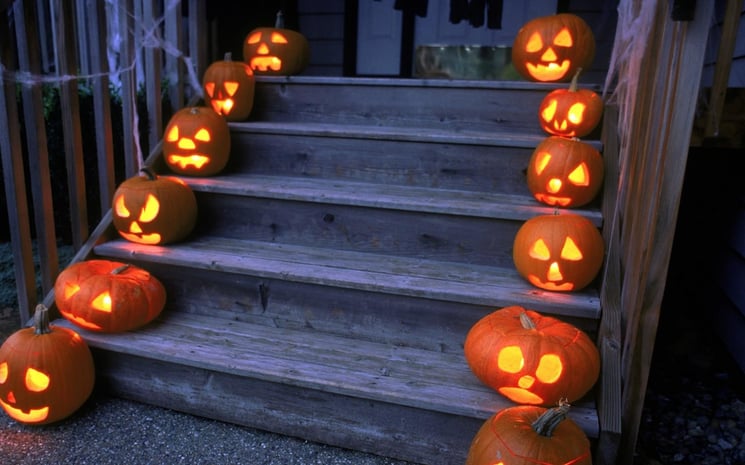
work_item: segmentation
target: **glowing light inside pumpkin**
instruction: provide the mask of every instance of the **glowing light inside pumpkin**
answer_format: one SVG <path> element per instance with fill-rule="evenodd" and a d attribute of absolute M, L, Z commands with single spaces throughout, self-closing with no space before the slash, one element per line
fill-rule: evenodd
<path fill-rule="evenodd" d="M 543 261 L 549 260 L 551 256 L 550 250 L 547 245 L 543 239 L 539 239 L 534 242 L 529 252 L 530 257 Z"/>
<path fill-rule="evenodd" d="M 180 166 L 182 168 L 187 168 L 188 166 L 192 166 L 198 169 L 202 168 L 205 165 L 209 162 L 209 158 L 207 156 L 196 154 L 186 156 L 174 155 L 170 155 L 168 158 L 169 163 Z"/>
<path fill-rule="evenodd" d="M 521 349 L 517 346 L 506 346 L 499 353 L 497 362 L 500 369 L 509 373 L 518 373 L 523 369 L 524 363 L 523 355 Z"/>
<path fill-rule="evenodd" d="M 268 44 L 261 42 L 256 50 L 258 56 L 251 58 L 249 65 L 251 69 L 262 71 L 266 71 L 270 69 L 273 71 L 279 71 L 282 67 L 282 62 L 280 58 L 275 56 L 270 56 L 270 49 Z M 270 42 L 273 44 L 287 44 L 288 42 L 287 38 L 279 32 L 273 31 L 270 35 Z M 255 44 L 261 41 L 262 32 L 258 31 L 250 35 L 247 40 L 248 44 Z"/>
<path fill-rule="evenodd" d="M 161 237 L 160 233 L 143 234 L 143 231 L 138 222 L 147 223 L 154 221 L 158 216 L 160 209 L 160 203 L 156 197 L 149 193 L 144 205 L 137 220 L 133 221 L 130 225 L 128 233 L 120 230 L 119 232 L 124 238 L 133 242 L 152 245 L 160 243 Z M 131 215 L 130 211 L 126 208 L 124 196 L 120 195 L 115 199 L 114 208 L 116 215 L 122 218 L 129 218 Z"/>
<path fill-rule="evenodd" d="M 0 384 L 4 384 L 7 380 L 8 376 L 8 366 L 7 362 L 4 362 L 0 364 Z"/>
<path fill-rule="evenodd" d="M 69 299 L 78 292 L 80 291 L 80 286 L 74 283 L 69 283 L 65 286 L 64 293 L 64 297 L 65 299 Z"/>
<path fill-rule="evenodd" d="M 110 313 L 112 310 L 112 299 L 109 292 L 103 292 L 96 297 L 91 303 L 91 307 L 99 311 Z"/>
<path fill-rule="evenodd" d="M 36 423 L 41 422 L 47 419 L 49 412 L 49 407 L 44 407 L 37 409 L 29 409 L 28 413 L 23 412 L 21 409 L 15 408 L 1 399 L 0 400 L 0 404 L 10 417 L 22 423 Z M 9 398 L 9 402 L 15 403 L 15 399 L 11 400 Z"/>
<path fill-rule="evenodd" d="M 576 125 L 582 122 L 584 118 L 584 113 L 587 107 L 584 103 L 574 103 L 570 108 L 567 115 L 567 119 L 572 123 Z"/>
<path fill-rule="evenodd" d="M 528 280 L 534 285 L 548 290 L 565 291 L 571 290 L 575 287 L 573 283 L 569 283 L 555 284 L 564 280 L 564 277 L 559 264 L 556 260 L 549 264 L 546 275 L 546 282 L 544 282 L 538 277 L 534 275 L 529 275 Z M 571 261 L 580 261 L 584 258 L 581 250 L 576 243 L 571 237 L 566 237 L 560 253 L 560 258 Z M 549 261 L 551 258 L 551 252 L 546 242 L 542 239 L 538 239 L 533 244 L 528 252 L 530 257 L 543 261 Z"/>
<path fill-rule="evenodd" d="M 50 377 L 46 374 L 33 368 L 26 369 L 25 384 L 28 390 L 34 392 L 41 392 L 45 390 L 49 387 L 50 381 Z"/>
<path fill-rule="evenodd" d="M 575 261 L 579 261 L 583 259 L 583 255 L 582 252 L 575 242 L 571 237 L 567 237 L 561 251 L 561 257 L 566 260 Z"/>
<path fill-rule="evenodd" d="M 548 384 L 556 383 L 560 378 L 563 371 L 563 365 L 560 357 L 554 354 L 546 354 L 541 357 L 536 373 L 537 378 L 542 382 Z"/>
<path fill-rule="evenodd" d="M 561 189 L 562 185 L 562 181 L 557 178 L 553 178 L 548 181 L 547 186 L 547 191 L 553 194 L 558 193 Z"/>
<path fill-rule="evenodd" d="M 541 63 L 536 64 L 530 63 L 526 63 L 526 68 L 531 76 L 540 81 L 553 81 L 563 78 L 567 73 L 571 64 L 570 60 L 566 59 L 560 62 L 557 61 L 559 58 L 552 46 L 548 46 L 543 52 L 540 57 Z M 557 47 L 568 48 L 572 47 L 574 43 L 571 32 L 566 28 L 562 28 L 552 41 L 552 45 Z M 544 42 L 540 32 L 534 32 L 529 38 L 525 46 L 526 53 L 537 53 L 544 49 Z"/>

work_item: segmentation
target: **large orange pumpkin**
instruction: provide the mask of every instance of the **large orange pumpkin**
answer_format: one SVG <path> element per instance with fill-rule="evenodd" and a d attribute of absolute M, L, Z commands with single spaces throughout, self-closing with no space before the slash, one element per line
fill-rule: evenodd
<path fill-rule="evenodd" d="M 578 78 L 581 68 L 575 74 L 568 89 L 556 89 L 546 95 L 539 106 L 538 116 L 541 127 L 550 134 L 565 137 L 583 137 L 591 133 L 600 122 L 605 107 L 601 97 L 595 92 L 589 89 L 578 89 Z"/>
<path fill-rule="evenodd" d="M 539 17 L 531 20 L 524 24 L 515 37 L 512 48 L 512 62 L 515 68 L 522 76 L 531 81 L 550 82 L 568 82 L 579 68 L 588 69 L 594 59 L 595 51 L 595 42 L 594 35 L 590 27 L 583 19 L 576 15 L 568 13 Z"/>
<path fill-rule="evenodd" d="M 602 186 L 604 175 L 604 164 L 601 155 L 593 146 L 575 139 L 569 139 L 556 136 L 550 136 L 542 141 L 535 149 L 528 164 L 527 177 L 527 186 L 538 201 L 548 205 L 562 207 L 576 207 L 584 205 L 592 201 Z"/>
<path fill-rule="evenodd" d="M 43 305 L 38 305 L 34 315 L 34 327 L 19 330 L 12 334 L 0 347 L 0 405 L 10 417 L 21 423 L 36 425 L 52 423 L 64 419 L 73 413 L 85 402 L 92 392 L 95 378 L 94 365 L 91 353 L 87 345 L 78 333 L 66 328 L 50 325 L 48 311 Z"/>
<path fill-rule="evenodd" d="M 253 73 L 249 66 L 242 62 L 232 61 L 232 53 L 226 53 L 223 60 L 212 63 L 205 72 L 203 78 L 203 88 L 205 92 L 205 100 L 217 114 L 221 115 L 228 121 L 242 121 L 248 117 L 253 107 L 255 88 L 255 81 Z"/>
<path fill-rule="evenodd" d="M 243 53 L 244 61 L 248 64 L 255 74 L 262 75 L 295 75 L 303 71 L 309 62 L 310 50 L 308 40 L 299 32 L 284 28 L 284 23 L 282 13 L 278 12 L 275 27 L 263 27 L 254 29 L 247 35 L 243 45 Z"/>
<path fill-rule="evenodd" d="M 89 330 L 105 332 L 116 332 L 132 330 L 147 324 L 159 315 L 165 304 L 166 298 L 165 289 L 158 279 L 145 270 L 131 265 L 109 260 L 89 260 L 70 265 L 58 275 L 55 284 L 55 301 L 62 316 L 79 326 Z"/>
<path fill-rule="evenodd" d="M 570 405 L 563 403 L 557 407 L 549 409 L 536 406 L 514 406 L 499 411 L 485 422 L 474 437 L 467 456 L 466 465 L 591 465 L 592 461 L 589 439 L 579 426 L 566 416 Z"/>
<path fill-rule="evenodd" d="M 519 306 L 509 306 L 491 313 L 480 320 L 471 328 L 466 338 L 464 348 L 465 357 L 473 373 L 484 383 L 514 402 L 535 405 L 552 405 L 564 398 L 571 402 L 581 398 L 591 389 L 598 379 L 600 367 L 599 353 L 595 345 L 584 332 L 572 325 Z"/>
<path fill-rule="evenodd" d="M 151 245 L 161 245 L 178 241 L 188 236 L 195 226 L 197 217 L 197 207 L 196 198 L 190 187 L 180 179 L 167 176 L 157 176 L 147 168 L 142 170 L 142 175 L 134 176 L 122 182 L 114 193 L 112 210 L 114 226 L 123 238 L 136 243 Z"/>
<path fill-rule="evenodd" d="M 184 108 L 176 112 L 171 118 L 164 132 L 163 149 L 164 159 L 169 168 L 174 172 L 182 175 L 205 176 L 211 176 L 219 173 L 226 165 L 230 156 L 231 142 L 229 127 L 227 121 L 209 107 L 202 106 Z"/>
<path fill-rule="evenodd" d="M 513 261 L 518 272 L 534 286 L 551 291 L 579 291 L 591 283 L 601 268 L 604 256 L 604 242 L 597 228 L 587 219 L 580 215 L 568 213 L 557 214 L 551 215 L 539 215 L 528 220 L 518 230 L 513 243 Z"/>

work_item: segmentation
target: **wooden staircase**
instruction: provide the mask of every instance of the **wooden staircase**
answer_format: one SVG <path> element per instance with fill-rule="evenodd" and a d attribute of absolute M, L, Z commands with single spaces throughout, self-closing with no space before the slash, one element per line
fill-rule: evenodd
<path fill-rule="evenodd" d="M 168 303 L 159 320 L 139 330 L 120 334 L 98 334 L 79 330 L 94 350 L 100 384 L 117 395 L 203 416 L 424 464 L 456 464 L 464 462 L 471 439 L 486 417 L 512 404 L 473 377 L 462 354 L 465 335 L 476 321 L 498 307 L 517 304 L 565 319 L 597 337 L 601 312 L 598 288 L 575 293 L 550 293 L 532 287 L 516 274 L 512 260 L 512 241 L 523 220 L 554 210 L 531 199 L 523 174 L 533 149 L 544 137 L 535 115 L 542 97 L 558 86 L 518 82 L 476 82 L 293 77 L 258 78 L 254 111 L 249 122 L 232 124 L 231 162 L 221 175 L 210 178 L 184 178 L 198 195 L 199 225 L 187 241 L 167 246 L 143 246 L 120 240 L 110 226 L 90 255 L 134 263 L 153 272 L 168 288 Z M 572 409 L 571 417 L 594 439 L 600 431 L 594 392 Z M 602 228 L 599 203 L 578 211 Z"/>

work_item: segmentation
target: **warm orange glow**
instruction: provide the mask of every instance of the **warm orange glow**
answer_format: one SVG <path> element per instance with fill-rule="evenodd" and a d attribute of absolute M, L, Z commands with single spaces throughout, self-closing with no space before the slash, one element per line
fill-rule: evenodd
<path fill-rule="evenodd" d="M 572 201 L 572 199 L 567 197 L 554 196 L 541 193 L 536 193 L 535 198 L 539 201 L 548 205 L 555 205 L 565 207 L 569 205 Z"/>
<path fill-rule="evenodd" d="M 250 68 L 261 71 L 267 71 L 271 69 L 273 71 L 280 71 L 282 64 L 281 60 L 277 57 L 269 57 L 266 56 L 262 57 L 255 57 L 251 59 L 250 64 Z"/>
<path fill-rule="evenodd" d="M 277 32 L 272 32 L 271 35 L 271 41 L 272 43 L 283 44 L 287 44 L 288 42 L 287 38 L 283 35 Z"/>
<path fill-rule="evenodd" d="M 518 387 L 499 387 L 499 392 L 506 397 L 515 402 L 522 404 L 539 405 L 543 403 L 543 399 L 539 396 L 525 389 Z"/>
<path fill-rule="evenodd" d="M 102 327 L 88 321 L 81 317 L 72 314 L 72 313 L 60 310 L 63 317 L 74 323 L 78 326 L 87 329 L 97 331 L 101 331 Z M 138 241 L 134 239 L 129 239 L 136 243 Z M 78 336 L 76 332 L 76 336 Z"/>
<path fill-rule="evenodd" d="M 112 300 L 109 292 L 105 292 L 98 295 L 91 303 L 91 307 L 99 311 L 108 313 L 112 312 Z"/>
<path fill-rule="evenodd" d="M 168 132 L 166 136 L 166 140 L 170 142 L 174 142 L 178 140 L 179 138 L 179 130 L 177 125 L 174 125 Z"/>
<path fill-rule="evenodd" d="M 543 172 L 550 162 L 552 157 L 550 153 L 546 152 L 540 152 L 538 156 L 535 166 L 536 166 L 536 172 L 539 176 Z"/>
<path fill-rule="evenodd" d="M 518 386 L 524 389 L 528 389 L 532 387 L 535 382 L 535 378 L 533 376 L 527 375 L 523 375 L 518 381 Z"/>
<path fill-rule="evenodd" d="M 551 178 L 547 184 L 546 188 L 548 192 L 554 194 L 558 193 L 561 189 L 562 185 L 562 181 L 560 179 L 556 178 Z"/>
<path fill-rule="evenodd" d="M 558 104 L 558 100 L 552 99 L 548 105 L 542 110 L 541 115 L 542 119 L 549 124 L 555 117 Z"/>
<path fill-rule="evenodd" d="M 120 196 L 116 198 L 115 203 L 115 212 L 118 217 L 127 218 L 130 216 L 130 212 L 126 207 L 124 197 L 120 195 Z"/>
<path fill-rule="evenodd" d="M 203 142 L 207 142 L 211 141 L 211 135 L 208 129 L 204 128 L 200 128 L 196 133 L 194 137 L 195 139 L 200 141 Z"/>
<path fill-rule="evenodd" d="M 219 114 L 225 114 L 225 115 L 229 114 L 234 106 L 234 101 L 228 98 L 224 100 L 212 99 L 210 102 L 214 111 Z"/>
<path fill-rule="evenodd" d="M 239 83 L 234 81 L 224 81 L 223 85 L 228 96 L 234 96 L 237 91 L 239 87 Z"/>
<path fill-rule="evenodd" d="M 204 85 L 205 91 L 207 92 L 208 96 L 212 98 L 214 95 L 215 83 L 213 82 L 206 82 Z"/>
<path fill-rule="evenodd" d="M 41 422 L 47 419 L 49 412 L 49 407 L 45 407 L 38 409 L 30 409 L 27 414 L 20 409 L 15 408 L 0 399 L 0 404 L 10 417 L 22 423 L 36 423 Z"/>
<path fill-rule="evenodd" d="M 179 166 L 183 169 L 187 168 L 188 166 L 192 166 L 199 169 L 209 162 L 209 157 L 202 155 L 196 154 L 186 156 L 174 155 L 169 155 L 168 160 L 170 164 Z"/>
<path fill-rule="evenodd" d="M 132 234 L 119 231 L 120 235 L 124 238 L 128 240 L 133 242 L 138 243 L 149 245 L 153 245 L 157 244 L 161 242 L 161 235 L 157 233 L 147 234 L 143 235 L 139 234 Z"/>
<path fill-rule="evenodd" d="M 524 363 L 524 358 L 521 349 L 517 346 L 508 346 L 499 351 L 497 363 L 500 369 L 508 373 L 518 373 L 523 369 Z"/>
<path fill-rule="evenodd" d="M 547 275 L 547 279 L 554 282 L 563 280 L 563 276 L 557 262 L 552 262 L 549 267 Z"/>
<path fill-rule="evenodd" d="M 538 64 L 526 63 L 526 67 L 529 74 L 535 79 L 542 82 L 550 82 L 562 79 L 567 73 L 570 67 L 570 60 L 565 60 L 559 64 L 558 63 Z"/>
<path fill-rule="evenodd" d="M 267 45 L 263 43 L 257 48 L 257 53 L 261 55 L 266 55 L 269 53 L 269 49 Z"/>
<path fill-rule="evenodd" d="M 534 53 L 540 51 L 543 47 L 543 41 L 541 36 L 539 32 L 534 32 L 530 37 L 527 42 L 525 47 L 526 51 L 530 53 Z"/>
<path fill-rule="evenodd" d="M 196 149 L 196 145 L 195 145 L 194 141 L 188 138 L 182 138 L 178 140 L 177 146 L 178 148 L 184 150 L 192 150 Z"/>
<path fill-rule="evenodd" d="M 586 163 L 583 162 L 569 174 L 568 178 L 574 185 L 581 186 L 588 186 L 590 183 L 590 177 L 589 168 Z"/>
<path fill-rule="evenodd" d="M 573 38 L 571 32 L 566 28 L 562 28 L 556 36 L 553 42 L 555 45 L 563 47 L 573 47 Z"/>
<path fill-rule="evenodd" d="M 255 32 L 248 37 L 247 42 L 250 44 L 254 44 L 259 42 L 261 37 L 261 32 Z"/>
<path fill-rule="evenodd" d="M 583 259 L 583 253 L 571 237 L 567 237 L 561 251 L 561 258 L 572 261 L 579 261 Z"/>
<path fill-rule="evenodd" d="M 151 222 L 157 218 L 159 211 L 160 203 L 156 197 L 151 194 L 148 194 L 145 204 L 139 216 L 139 220 L 146 223 Z"/>
<path fill-rule="evenodd" d="M 572 123 L 576 125 L 582 122 L 584 118 L 584 113 L 587 107 L 584 103 L 574 103 L 570 108 L 567 115 L 568 120 Z"/>
<path fill-rule="evenodd" d="M 545 282 L 541 280 L 541 279 L 534 275 L 529 275 L 527 278 L 529 282 L 535 286 L 546 290 L 553 291 L 570 291 L 574 289 L 574 284 L 568 282 L 560 284 L 557 284 L 553 282 Z"/>
<path fill-rule="evenodd" d="M 539 239 L 534 242 L 529 252 L 529 256 L 536 259 L 543 261 L 549 260 L 551 255 L 550 251 L 547 245 L 543 239 Z"/>
<path fill-rule="evenodd" d="M 545 62 L 552 62 L 557 61 L 558 57 L 552 48 L 549 47 L 543 54 L 540 59 Z"/>
<path fill-rule="evenodd" d="M 79 292 L 80 288 L 79 284 L 73 283 L 67 283 L 64 289 L 64 296 L 62 296 L 66 299 L 69 299 L 78 292 Z"/>
<path fill-rule="evenodd" d="M 4 384 L 7 380 L 8 376 L 8 366 L 7 362 L 4 362 L 0 364 L 0 384 Z"/>
<path fill-rule="evenodd" d="M 537 378 L 542 382 L 548 384 L 552 384 L 556 382 L 560 379 L 563 369 L 563 365 L 560 357 L 554 354 L 546 354 L 541 357 L 536 373 Z"/>
<path fill-rule="evenodd" d="M 33 368 L 26 369 L 25 384 L 28 390 L 32 392 L 40 392 L 44 391 L 49 388 L 50 381 L 50 377 L 46 374 Z"/>

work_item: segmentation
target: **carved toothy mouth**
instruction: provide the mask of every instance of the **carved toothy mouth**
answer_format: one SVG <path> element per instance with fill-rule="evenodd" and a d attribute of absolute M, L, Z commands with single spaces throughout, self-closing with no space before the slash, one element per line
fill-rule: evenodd
<path fill-rule="evenodd" d="M 265 71 L 271 70 L 274 71 L 279 71 L 282 65 L 282 61 L 277 57 L 263 56 L 261 57 L 256 57 L 252 58 L 250 62 L 250 66 L 252 70 Z"/>
<path fill-rule="evenodd" d="M 570 64 L 570 60 L 564 60 L 560 65 L 556 63 L 542 64 L 535 64 L 527 63 L 526 66 L 528 71 L 531 76 L 540 81 L 552 81 L 562 79 L 568 72 Z"/>
<path fill-rule="evenodd" d="M 567 282 L 559 284 L 552 282 L 545 282 L 541 280 L 541 279 L 534 275 L 528 275 L 528 281 L 535 286 L 546 290 L 555 291 L 570 291 L 574 289 L 574 284 Z"/>
<path fill-rule="evenodd" d="M 205 164 L 209 163 L 210 159 L 206 156 L 201 154 L 181 155 L 172 155 L 174 154 L 168 156 L 168 160 L 172 165 L 176 165 L 184 169 L 190 166 L 192 166 L 197 169 L 201 169 Z"/>

